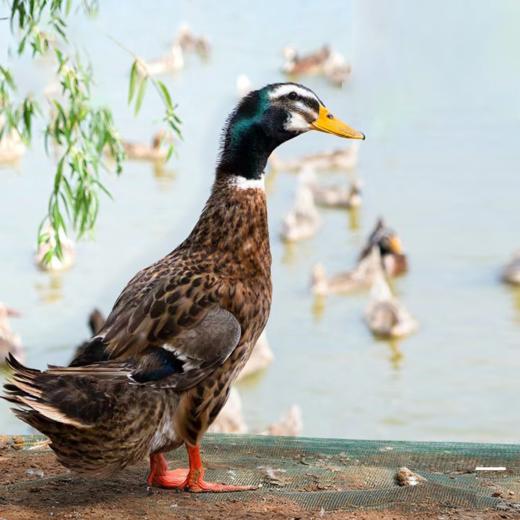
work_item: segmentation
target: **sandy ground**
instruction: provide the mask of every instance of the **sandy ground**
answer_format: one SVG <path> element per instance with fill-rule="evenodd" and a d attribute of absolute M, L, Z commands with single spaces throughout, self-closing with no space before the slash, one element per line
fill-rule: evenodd
<path fill-rule="evenodd" d="M 126 470 L 114 478 L 107 480 L 87 480 L 71 474 L 57 463 L 52 452 L 39 453 L 36 457 L 20 456 L 20 451 L 11 448 L 0 450 L 0 520 L 55 519 L 99 519 L 104 518 L 112 520 L 135 519 L 181 519 L 204 520 L 224 518 L 228 520 L 239 519 L 308 519 L 407 520 L 435 519 L 439 520 L 468 519 L 494 520 L 520 518 L 520 513 L 512 510 L 492 511 L 474 511 L 423 505 L 408 512 L 387 510 L 383 511 L 310 511 L 291 501 L 272 493 L 256 492 L 219 496 L 220 501 L 215 501 L 215 496 L 205 496 L 158 489 L 149 490 L 144 483 L 146 472 L 146 464 Z"/>

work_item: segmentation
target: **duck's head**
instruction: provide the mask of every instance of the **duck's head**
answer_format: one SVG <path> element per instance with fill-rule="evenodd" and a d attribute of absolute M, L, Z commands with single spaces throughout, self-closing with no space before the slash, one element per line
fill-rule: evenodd
<path fill-rule="evenodd" d="M 383 259 L 388 256 L 401 257 L 405 256 L 400 238 L 396 232 L 391 228 L 387 226 L 382 218 L 379 218 L 373 230 L 368 239 L 367 243 L 360 256 L 360 259 L 367 257 L 373 248 L 377 248 L 380 254 Z"/>
<path fill-rule="evenodd" d="M 224 133 L 224 139 L 218 173 L 237 175 L 253 180 L 261 178 L 268 157 L 275 148 L 286 141 L 311 130 L 315 130 L 351 139 L 365 139 L 364 134 L 352 128 L 331 113 L 320 99 L 312 90 L 295 83 L 279 83 L 268 85 L 261 89 L 251 92 L 242 99 L 228 120 Z"/>

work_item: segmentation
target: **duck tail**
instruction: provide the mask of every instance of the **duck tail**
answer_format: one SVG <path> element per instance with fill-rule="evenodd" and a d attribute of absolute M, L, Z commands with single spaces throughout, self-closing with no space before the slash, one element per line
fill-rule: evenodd
<path fill-rule="evenodd" d="M 71 390 L 65 378 L 57 377 L 38 370 L 26 367 L 11 354 L 6 359 L 7 364 L 14 372 L 9 382 L 4 385 L 4 399 L 18 406 L 12 411 L 22 420 L 45 434 L 51 434 L 56 428 L 56 423 L 74 426 L 78 428 L 88 428 L 92 425 L 67 409 L 66 395 Z"/>

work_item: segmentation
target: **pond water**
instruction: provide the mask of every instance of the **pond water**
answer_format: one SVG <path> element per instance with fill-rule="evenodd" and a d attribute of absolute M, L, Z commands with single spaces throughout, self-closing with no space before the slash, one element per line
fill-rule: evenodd
<path fill-rule="evenodd" d="M 106 178 L 114 200 L 104 199 L 95 237 L 79 244 L 77 266 L 60 276 L 43 275 L 31 263 L 35 230 L 45 210 L 53 166 L 39 143 L 27 154 L 18 170 L 0 169 L 0 299 L 24 314 L 12 323 L 24 340 L 29 366 L 67 363 L 73 347 L 87 336 L 86 315 L 96 305 L 106 312 L 134 272 L 173 249 L 190 231 L 209 192 L 222 124 L 236 101 L 235 78 L 245 72 L 257 86 L 281 80 L 281 48 L 290 43 L 306 51 L 328 42 L 347 56 L 353 67 L 352 81 L 342 89 L 333 88 L 322 77 L 302 80 L 339 116 L 366 133 L 356 174 L 364 182 L 364 203 L 355 222 L 343 211 L 322 211 L 323 227 L 316 237 L 287 249 L 278 238 L 281 221 L 293 201 L 296 177 L 281 173 L 272 179 L 269 201 L 273 268 L 274 300 L 267 331 L 276 359 L 264 374 L 240 387 L 246 419 L 252 430 L 261 429 L 295 402 L 302 407 L 305 436 L 514 442 L 519 440 L 520 344 L 520 295 L 498 281 L 499 270 L 520 243 L 520 163 L 517 143 L 520 129 L 520 32 L 520 4 L 514 0 L 419 3 L 411 1 L 294 1 L 256 6 L 236 0 L 218 3 L 194 0 L 177 3 L 136 1 L 122 9 L 119 2 L 102 2 L 100 15 L 93 22 L 78 18 L 71 22 L 75 40 L 90 53 L 97 80 L 95 100 L 113 106 L 119 128 L 126 138 L 147 141 L 156 129 L 162 108 L 150 90 L 137 120 L 126 105 L 129 57 L 107 34 L 148 60 L 164 54 L 182 20 L 210 39 L 214 49 L 208 64 L 191 57 L 182 73 L 165 78 L 179 107 L 184 136 L 168 173 L 157 176 L 148 164 L 127 163 L 123 176 Z M 374 340 L 361 320 L 368 294 L 329 297 L 318 314 L 308 287 L 310 269 L 319 260 L 331 273 L 351 267 L 378 214 L 399 232 L 412 264 L 410 273 L 396 282 L 397 293 L 421 324 L 418 334 L 394 344 Z M 310 133 L 283 146 L 278 153 L 284 158 L 343 145 L 335 137 Z M 41 60 L 32 66 L 25 61 L 15 64 L 22 90 L 41 88 L 51 79 L 52 64 Z M 2 402 L 0 406 L 0 432 L 28 432 Z M 7 26 L 0 34 L 1 61 L 9 63 Z M 329 180 L 342 181 L 342 174 L 330 174 Z"/>

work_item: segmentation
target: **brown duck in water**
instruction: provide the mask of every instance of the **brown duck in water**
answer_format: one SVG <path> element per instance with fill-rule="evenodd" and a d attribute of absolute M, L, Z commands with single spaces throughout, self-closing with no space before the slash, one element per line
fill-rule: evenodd
<path fill-rule="evenodd" d="M 52 448 L 63 465 L 78 472 L 99 476 L 110 475 L 146 456 L 150 457 L 149 485 L 194 491 L 234 491 L 252 488 L 206 482 L 199 449 L 202 436 L 225 403 L 232 383 L 246 362 L 267 321 L 271 300 L 271 264 L 263 174 L 268 156 L 280 144 L 309 130 L 314 129 L 348 138 L 363 139 L 363 135 L 332 116 L 312 91 L 297 84 L 273 84 L 251 93 L 242 99 L 227 123 L 222 150 L 211 194 L 197 223 L 187 239 L 164 258 L 137 273 L 118 298 L 103 328 L 93 337 L 80 358 L 74 359 L 69 367 L 52 366 L 44 371 L 26 368 L 10 356 L 9 362 L 14 371 L 11 381 L 5 385 L 5 398 L 16 405 L 15 413 L 21 419 L 50 437 Z M 164 453 L 183 444 L 188 448 L 189 469 L 168 470 Z"/>
<path fill-rule="evenodd" d="M 311 277 L 311 288 L 314 294 L 321 296 L 329 294 L 347 293 L 369 288 L 372 284 L 380 263 L 382 263 L 386 275 L 392 277 L 398 276 L 405 273 L 408 269 L 408 261 L 402 247 L 401 242 L 396 232 L 387 226 L 380 217 L 376 224 L 359 256 L 358 262 L 354 269 L 327 277 L 324 267 L 320 264 L 315 264 Z M 381 259 L 376 261 L 372 252 L 375 247 Z"/>

